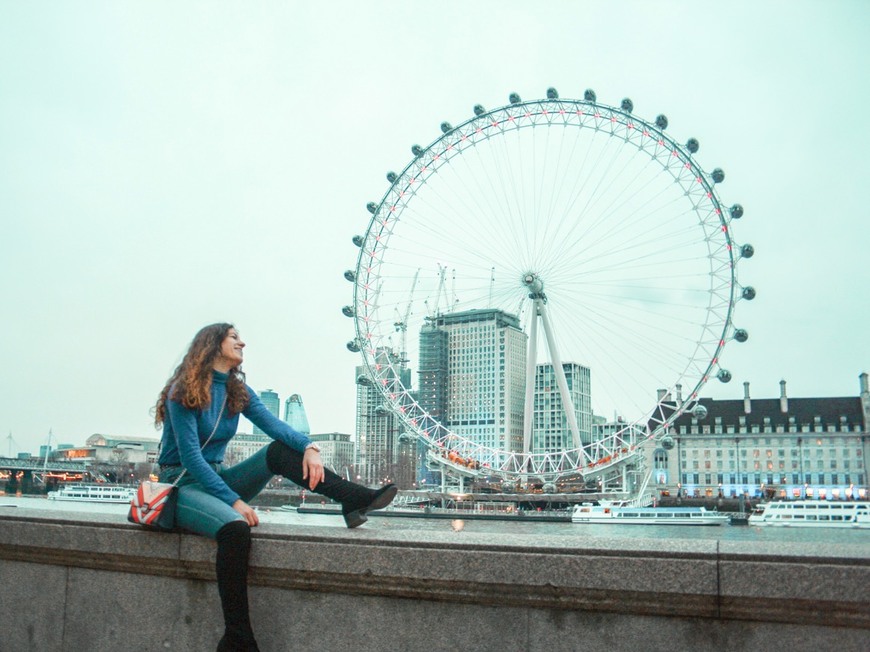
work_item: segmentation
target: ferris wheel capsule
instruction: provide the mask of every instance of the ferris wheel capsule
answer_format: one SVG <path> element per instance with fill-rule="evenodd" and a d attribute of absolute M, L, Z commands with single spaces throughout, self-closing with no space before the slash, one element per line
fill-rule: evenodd
<path fill-rule="evenodd" d="M 751 258 L 754 254 L 754 249 L 753 245 L 747 243 L 742 246 L 740 250 L 742 258 Z"/>
<path fill-rule="evenodd" d="M 360 348 L 358 344 L 355 340 L 352 340 L 347 342 L 346 347 L 350 352 L 355 353 L 359 353 L 361 349 Z"/>
<path fill-rule="evenodd" d="M 441 123 L 440 127 L 441 131 L 445 134 L 449 133 L 453 129 L 452 125 L 449 122 L 445 121 Z"/>
<path fill-rule="evenodd" d="M 522 102 L 521 98 L 520 98 L 519 94 L 515 93 L 511 93 L 509 96 L 509 102 L 512 104 L 518 104 Z"/>
<path fill-rule="evenodd" d="M 419 157 L 423 154 L 424 150 L 420 145 L 416 144 L 412 145 L 411 150 L 415 157 Z"/>
<path fill-rule="evenodd" d="M 742 343 L 747 341 L 749 337 L 748 331 L 744 329 L 736 329 L 733 336 L 735 340 Z"/>
<path fill-rule="evenodd" d="M 352 243 L 358 247 L 362 247 L 364 241 L 363 236 L 359 235 L 354 235 L 352 238 Z"/>
<path fill-rule="evenodd" d="M 627 113 L 631 113 L 633 110 L 633 101 L 629 98 L 624 98 L 621 103 L 621 109 Z"/>
<path fill-rule="evenodd" d="M 558 91 L 553 87 L 551 87 L 547 89 L 546 95 L 548 99 L 558 99 L 559 97 Z"/>
<path fill-rule="evenodd" d="M 744 210 L 741 204 L 738 203 L 731 206 L 730 210 L 730 214 L 733 219 L 738 219 L 742 217 L 744 213 Z"/>
<path fill-rule="evenodd" d="M 712 171 L 711 176 L 715 183 L 720 183 L 724 181 L 725 175 L 724 170 L 717 168 Z"/>
<path fill-rule="evenodd" d="M 374 202 L 368 202 L 366 206 L 367 210 L 371 213 L 374 214 L 377 210 L 378 205 Z"/>
<path fill-rule="evenodd" d="M 662 447 L 666 450 L 672 450 L 675 446 L 675 442 L 674 438 L 670 435 L 665 435 L 660 441 Z"/>
<path fill-rule="evenodd" d="M 750 286 L 745 286 L 742 291 L 742 297 L 747 300 L 753 300 L 756 296 L 756 291 L 754 287 Z"/>
<path fill-rule="evenodd" d="M 483 105 L 479 104 L 477 104 L 473 107 L 473 111 L 476 116 L 479 116 L 486 112 L 486 110 Z"/>
<path fill-rule="evenodd" d="M 655 123 L 659 129 L 664 130 L 668 127 L 668 121 L 667 117 L 663 114 L 659 114 L 656 118 Z"/>
<path fill-rule="evenodd" d="M 345 279 L 349 281 L 350 282 L 354 282 L 356 279 L 356 275 L 354 271 L 352 270 L 346 270 L 343 275 Z"/>
<path fill-rule="evenodd" d="M 727 383 L 731 381 L 732 375 L 730 371 L 726 369 L 720 369 L 717 375 L 718 380 L 723 383 Z"/>
<path fill-rule="evenodd" d="M 695 154 L 699 149 L 699 141 L 695 138 L 690 138 L 686 144 L 686 148 L 690 153 Z"/>
<path fill-rule="evenodd" d="M 347 317 L 353 317 L 355 316 L 355 312 L 352 306 L 348 305 L 347 305 L 341 308 L 342 314 L 343 314 Z"/>
<path fill-rule="evenodd" d="M 391 171 L 386 174 L 386 176 L 387 180 L 391 183 L 395 183 L 398 178 L 398 176 L 395 172 Z"/>
<path fill-rule="evenodd" d="M 708 414 L 708 411 L 705 405 L 699 403 L 693 408 L 692 413 L 693 417 L 698 420 L 702 420 L 706 418 Z"/>
<path fill-rule="evenodd" d="M 596 102 L 597 98 L 595 91 L 591 89 L 586 89 L 584 92 L 584 100 L 588 102 L 592 102 L 592 103 Z"/>

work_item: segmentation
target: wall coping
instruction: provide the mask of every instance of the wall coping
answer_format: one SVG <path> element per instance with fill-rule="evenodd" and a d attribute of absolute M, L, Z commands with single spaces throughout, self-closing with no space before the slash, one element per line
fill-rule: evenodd
<path fill-rule="evenodd" d="M 744 542 L 708 540 L 585 538 L 461 532 L 350 530 L 340 527 L 262 524 L 254 530 L 250 584 L 285 589 L 485 605 L 768 622 L 870 629 L 870 542 L 823 548 L 808 543 Z M 66 513 L 32 510 L 0 509 L 0 560 L 83 568 L 191 580 L 214 581 L 214 542 L 189 534 L 150 532 L 129 523 L 121 515 Z"/>

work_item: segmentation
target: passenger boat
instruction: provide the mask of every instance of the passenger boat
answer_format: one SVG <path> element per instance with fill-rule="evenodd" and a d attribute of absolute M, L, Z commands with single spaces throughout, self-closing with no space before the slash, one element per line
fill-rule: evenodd
<path fill-rule="evenodd" d="M 584 503 L 574 506 L 571 520 L 575 523 L 656 525 L 723 525 L 731 520 L 729 515 L 706 510 L 704 507 L 628 507 L 588 504 Z"/>
<path fill-rule="evenodd" d="M 788 527 L 841 528 L 851 528 L 870 529 L 870 501 L 793 500 L 795 501 L 778 501 L 759 504 L 749 518 L 749 525 Z"/>
<path fill-rule="evenodd" d="M 136 493 L 136 487 L 128 486 L 104 484 L 73 484 L 61 487 L 58 491 L 49 491 L 46 498 L 54 500 L 97 502 L 114 502 L 119 503 L 130 502 Z"/>

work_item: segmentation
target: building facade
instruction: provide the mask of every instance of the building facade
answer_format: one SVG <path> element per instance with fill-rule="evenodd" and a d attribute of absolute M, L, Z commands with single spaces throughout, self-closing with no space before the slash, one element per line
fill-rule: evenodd
<path fill-rule="evenodd" d="M 537 364 L 535 381 L 533 426 L 531 449 L 533 453 L 554 452 L 571 449 L 575 447 L 567 420 L 561 393 L 557 384 L 555 369 L 552 363 Z M 591 380 L 590 369 L 576 363 L 569 362 L 563 364 L 568 390 L 576 417 L 581 443 L 585 445 L 591 442 L 592 433 Z"/>
<path fill-rule="evenodd" d="M 440 422 L 455 433 L 487 447 L 515 452 L 522 451 L 526 352 L 527 338 L 515 316 L 493 308 L 445 314 L 429 319 L 420 334 L 419 402 L 432 416 L 441 415 Z"/>
<path fill-rule="evenodd" d="M 310 435 L 311 431 L 303 402 L 299 394 L 293 394 L 285 400 L 284 421 L 294 429 L 306 435 Z"/>
<path fill-rule="evenodd" d="M 400 454 L 400 435 L 403 431 L 400 420 L 385 404 L 383 395 L 365 366 L 356 366 L 357 394 L 355 463 L 356 472 L 363 484 L 372 485 L 379 485 L 385 482 L 394 482 L 407 475 L 407 470 L 399 468 L 404 460 Z M 394 366 L 398 360 L 397 353 L 385 348 L 377 351 L 374 361 L 384 364 L 392 357 Z M 410 387 L 410 369 L 401 369 L 401 381 L 404 387 Z"/>
<path fill-rule="evenodd" d="M 701 420 L 690 413 L 682 415 L 670 429 L 670 437 L 652 451 L 653 481 L 658 491 L 676 492 L 689 496 L 772 496 L 784 498 L 803 498 L 842 499 L 867 497 L 868 415 L 870 411 L 870 392 L 867 374 L 860 375 L 860 395 L 853 397 L 791 398 L 786 394 L 786 383 L 782 380 L 779 398 L 750 398 L 749 383 L 744 383 L 744 398 L 736 400 L 700 399 L 707 413 Z"/>
<path fill-rule="evenodd" d="M 224 464 L 228 466 L 237 464 L 247 459 L 272 442 L 272 438 L 262 432 L 253 434 L 247 433 L 237 433 L 228 444 L 225 453 L 224 460 Z"/>
<path fill-rule="evenodd" d="M 51 453 L 51 458 L 60 461 L 67 461 L 102 464 L 156 464 L 159 451 L 160 440 L 156 437 L 125 436 L 94 434 L 87 438 L 84 446 L 77 447 L 69 446 L 61 447 Z"/>
<path fill-rule="evenodd" d="M 279 418 L 280 402 L 278 394 L 271 389 L 266 389 L 266 390 L 259 392 L 259 398 L 267 409 L 277 418 Z M 255 425 L 253 425 L 253 434 L 264 434 L 260 428 Z"/>
<path fill-rule="evenodd" d="M 355 480 L 354 455 L 354 443 L 350 434 L 331 432 L 333 433 L 311 434 L 310 439 L 318 444 L 324 465 L 348 480 Z"/>

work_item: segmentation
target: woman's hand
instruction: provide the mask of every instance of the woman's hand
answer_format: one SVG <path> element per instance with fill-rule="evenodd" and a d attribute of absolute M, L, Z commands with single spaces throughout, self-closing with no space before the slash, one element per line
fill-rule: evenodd
<path fill-rule="evenodd" d="M 259 523 L 259 519 L 256 511 L 239 498 L 233 503 L 232 508 L 239 513 L 243 517 L 250 527 L 256 527 Z"/>
<path fill-rule="evenodd" d="M 302 464 L 303 472 L 303 480 L 308 478 L 310 490 L 314 490 L 319 483 L 324 480 L 325 475 L 324 468 L 319 452 L 313 448 L 309 448 L 304 451 Z"/>

